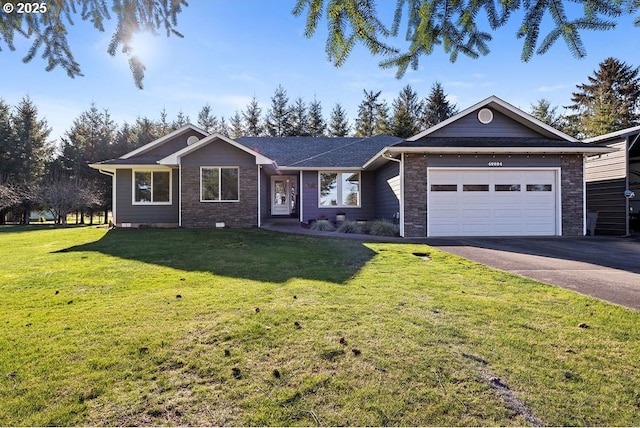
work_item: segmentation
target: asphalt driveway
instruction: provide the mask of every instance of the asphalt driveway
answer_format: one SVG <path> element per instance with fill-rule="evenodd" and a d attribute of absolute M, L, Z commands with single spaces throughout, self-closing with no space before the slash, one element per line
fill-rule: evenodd
<path fill-rule="evenodd" d="M 572 290 L 620 305 L 640 310 L 640 238 L 619 238 L 594 236 L 575 238 L 558 237 L 552 238 L 434 238 L 427 239 L 428 244 L 437 248 L 492 267 Z"/>

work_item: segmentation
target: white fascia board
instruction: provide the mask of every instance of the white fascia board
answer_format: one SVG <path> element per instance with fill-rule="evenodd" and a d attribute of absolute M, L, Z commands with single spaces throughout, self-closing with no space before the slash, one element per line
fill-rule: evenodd
<path fill-rule="evenodd" d="M 385 147 L 377 153 L 364 164 L 362 169 L 366 169 L 365 170 L 380 159 L 385 157 L 384 155 L 388 153 L 389 153 L 392 148 L 393 147 Z"/>
<path fill-rule="evenodd" d="M 150 150 L 155 147 L 190 130 L 192 130 L 202 134 L 203 136 L 207 136 L 210 134 L 202 129 L 192 124 L 188 124 L 172 132 L 149 143 L 124 155 L 119 158 L 123 159 L 127 159 L 145 152 Z"/>
<path fill-rule="evenodd" d="M 355 172 L 362 171 L 364 168 L 356 167 L 350 167 L 328 166 L 306 167 L 288 167 L 278 166 L 277 169 L 281 171 L 334 171 Z"/>
<path fill-rule="evenodd" d="M 496 147 L 476 148 L 444 147 L 399 147 L 395 148 L 391 147 L 387 152 L 396 154 L 407 153 L 464 154 L 527 154 L 531 153 L 540 154 L 586 153 L 608 153 L 618 150 L 614 148 L 600 147 L 562 147 L 552 148 L 530 147 Z"/>
<path fill-rule="evenodd" d="M 508 103 L 494 95 L 493 95 L 479 102 L 450 118 L 414 136 L 408 138 L 407 141 L 415 141 L 449 125 L 454 122 L 483 107 L 491 107 L 513 119 L 519 118 L 523 122 L 528 122 L 530 124 L 564 140 L 574 142 L 579 142 L 575 138 L 556 129 L 525 112 Z"/>
<path fill-rule="evenodd" d="M 636 126 L 634 127 L 628 128 L 621 130 L 602 135 L 597 137 L 594 137 L 583 140 L 584 143 L 595 143 L 608 140 L 620 137 L 627 137 L 628 135 L 640 132 L 640 126 Z"/>
<path fill-rule="evenodd" d="M 119 169 L 155 170 L 156 171 L 167 171 L 165 170 L 170 169 L 175 165 L 167 165 L 145 164 L 119 164 L 109 165 L 93 164 L 89 164 L 90 167 L 96 169 L 100 171 L 114 172 Z"/>
<path fill-rule="evenodd" d="M 159 160 L 158 163 L 162 165 L 178 165 L 180 158 L 216 140 L 220 140 L 253 156 L 256 158 L 256 164 L 260 165 L 265 164 L 273 164 L 274 161 L 260 154 L 233 140 L 218 133 L 214 133 L 164 158 Z"/>

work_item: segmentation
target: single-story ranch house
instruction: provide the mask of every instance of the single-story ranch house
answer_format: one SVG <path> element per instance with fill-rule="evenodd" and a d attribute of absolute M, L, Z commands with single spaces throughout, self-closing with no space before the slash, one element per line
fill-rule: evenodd
<path fill-rule="evenodd" d="M 586 233 L 584 157 L 614 150 L 580 142 L 492 95 L 451 118 L 406 140 L 384 135 L 367 138 L 277 137 L 245 137 L 232 139 L 188 125 L 119 158 L 90 165 L 113 178 L 113 222 L 120 227 L 154 226 L 195 228 L 214 227 L 259 227 L 272 217 L 291 216 L 304 223 L 323 218 L 332 219 L 339 213 L 352 220 L 392 219 L 398 222 L 402 237 L 463 236 L 580 236 Z"/>

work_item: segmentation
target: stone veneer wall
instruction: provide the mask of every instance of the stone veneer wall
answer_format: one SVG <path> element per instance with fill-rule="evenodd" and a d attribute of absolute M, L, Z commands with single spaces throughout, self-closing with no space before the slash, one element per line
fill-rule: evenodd
<path fill-rule="evenodd" d="M 584 219 L 584 193 L 583 188 L 584 184 L 583 155 L 579 154 L 575 155 L 563 155 L 561 158 L 561 190 L 562 194 L 561 198 L 562 210 L 562 236 L 582 236 L 584 233 L 584 227 L 583 223 Z"/>
<path fill-rule="evenodd" d="M 200 202 L 200 166 L 182 167 L 182 226 L 188 228 L 210 228 L 215 227 L 217 222 L 224 222 L 227 227 L 257 227 L 257 201 L 258 189 L 257 169 L 254 161 L 252 165 L 240 165 L 239 180 L 239 202 Z"/>
<path fill-rule="evenodd" d="M 404 202 L 405 206 L 404 213 L 404 237 L 426 237 L 427 233 L 427 187 L 426 178 L 428 159 L 425 154 L 404 154 Z"/>

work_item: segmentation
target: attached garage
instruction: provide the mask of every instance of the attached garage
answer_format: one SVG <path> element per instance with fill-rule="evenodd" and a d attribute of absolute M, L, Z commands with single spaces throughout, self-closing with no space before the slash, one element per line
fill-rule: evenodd
<path fill-rule="evenodd" d="M 381 155 L 381 159 L 399 162 L 401 179 L 400 234 L 406 237 L 467 236 L 581 236 L 585 234 L 586 215 L 585 204 L 584 159 L 586 155 L 608 153 L 610 149 L 582 143 L 496 97 L 491 97 L 434 126 L 387 149 Z"/>
<path fill-rule="evenodd" d="M 511 170 L 478 168 L 428 168 L 427 202 L 428 236 L 551 236 L 560 235 L 559 169 L 515 169 Z"/>

